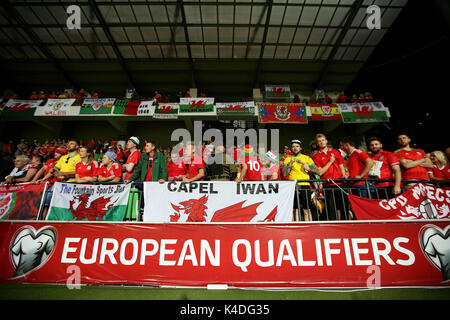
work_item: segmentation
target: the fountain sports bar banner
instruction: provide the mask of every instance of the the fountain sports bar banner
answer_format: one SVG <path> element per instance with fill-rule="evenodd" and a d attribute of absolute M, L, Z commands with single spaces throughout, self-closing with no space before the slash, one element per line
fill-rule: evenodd
<path fill-rule="evenodd" d="M 303 124 L 307 124 L 308 122 L 306 108 L 304 104 L 286 103 L 258 103 L 259 111 L 259 123 L 280 123 Z"/>
<path fill-rule="evenodd" d="M 78 116 L 80 111 L 80 106 L 72 106 L 77 99 L 48 99 L 45 105 L 36 109 L 35 116 Z"/>
<path fill-rule="evenodd" d="M 87 98 L 89 99 L 84 99 L 84 100 L 81 105 L 80 112 L 80 114 L 110 114 L 113 106 L 116 99 L 114 98 Z"/>
<path fill-rule="evenodd" d="M 23 183 L 25 184 L 19 184 L 7 186 L 0 186 L 0 220 L 35 220 L 37 219 L 42 200 L 43 193 L 45 188 L 45 183 L 34 185 L 36 184 Z"/>
<path fill-rule="evenodd" d="M 295 181 L 259 181 L 238 183 L 226 181 L 205 181 L 188 183 L 178 182 L 166 182 L 162 184 L 155 182 L 144 182 L 144 214 L 143 221 L 148 222 L 273 222 L 287 222 L 292 221 L 292 214 L 295 186 Z"/>
<path fill-rule="evenodd" d="M 209 284 L 225 284 L 231 287 L 352 287 L 365 288 L 370 287 L 449 286 L 450 280 L 448 235 L 450 228 L 450 221 L 413 221 L 360 223 L 244 224 L 180 224 L 55 222 L 0 222 L 0 282 L 7 282 L 73 284 L 74 265 L 82 284 L 126 284 L 205 287 Z"/>
<path fill-rule="evenodd" d="M 43 100 L 25 100 L 9 99 L 3 106 L 0 115 L 2 117 L 18 117 L 25 118 L 32 117 L 35 113 L 36 108 L 41 104 Z"/>
<path fill-rule="evenodd" d="M 342 104 L 338 104 L 341 110 L 343 121 L 345 123 L 356 123 L 379 122 L 389 122 L 388 111 L 382 102 L 376 102 L 370 103 L 356 103 Z"/>
<path fill-rule="evenodd" d="M 216 103 L 216 112 L 218 116 L 222 116 L 231 115 L 235 116 L 238 115 L 246 115 L 253 116 L 257 115 L 254 101 L 250 101 L 246 102 L 240 102 L 220 103 Z"/>
<path fill-rule="evenodd" d="M 120 184 L 102 185 L 77 184 L 60 182 L 56 182 L 53 187 L 53 192 L 48 213 L 47 220 L 74 221 L 84 220 L 95 221 L 103 220 L 104 221 L 123 221 L 126 212 L 130 189 L 131 185 Z"/>

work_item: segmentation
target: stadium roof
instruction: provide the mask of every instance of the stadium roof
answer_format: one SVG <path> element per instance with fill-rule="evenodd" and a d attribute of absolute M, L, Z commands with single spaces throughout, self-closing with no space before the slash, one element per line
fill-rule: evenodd
<path fill-rule="evenodd" d="M 175 92 L 195 87 L 211 96 L 252 96 L 252 89 L 266 84 L 291 84 L 291 90 L 308 95 L 318 86 L 327 90 L 342 90 L 352 81 L 404 7 L 407 0 L 213 0 L 104 1 L 84 0 L 73 1 L 49 0 L 9 1 L 3 1 L 0 10 L 0 54 L 5 86 L 25 90 L 52 90 L 72 87 L 97 90 L 101 95 L 122 96 L 126 88 L 135 87 L 141 95 L 151 95 L 156 88 L 166 92 Z M 367 7 L 374 3 L 381 8 L 381 30 L 370 30 L 366 27 Z M 81 29 L 68 30 L 66 21 L 69 16 L 66 12 L 68 5 L 78 5 L 81 9 Z"/>

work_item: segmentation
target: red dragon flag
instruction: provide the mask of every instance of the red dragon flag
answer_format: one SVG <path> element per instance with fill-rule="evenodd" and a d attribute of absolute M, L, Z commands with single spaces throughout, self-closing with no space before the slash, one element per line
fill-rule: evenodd
<path fill-rule="evenodd" d="M 76 184 L 57 182 L 53 188 L 53 195 L 51 201 L 47 220 L 62 220 L 64 221 L 77 220 L 97 221 L 101 220 L 106 221 L 123 221 L 126 212 L 129 194 L 131 185 L 120 184 L 102 185 Z"/>
<path fill-rule="evenodd" d="M 211 114 L 215 115 L 214 102 L 215 98 L 201 97 L 199 98 L 180 98 L 179 110 L 179 114 L 197 114 L 195 115 L 202 114 Z"/>
<path fill-rule="evenodd" d="M 258 181 L 237 183 L 229 181 L 206 181 L 186 183 L 173 181 L 162 184 L 155 182 L 144 182 L 144 222 L 151 222 L 283 222 L 292 221 L 292 212 L 295 181 Z"/>

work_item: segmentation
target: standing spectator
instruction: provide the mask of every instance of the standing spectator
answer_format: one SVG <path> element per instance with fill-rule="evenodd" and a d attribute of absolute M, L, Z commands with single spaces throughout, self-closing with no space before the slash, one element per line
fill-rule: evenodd
<path fill-rule="evenodd" d="M 196 149 L 192 141 L 187 144 L 185 148 L 183 158 L 184 156 L 184 161 L 187 167 L 187 176 L 183 177 L 183 182 L 203 181 L 205 176 L 205 166 L 203 160 L 201 156 L 202 152 L 202 148 L 200 144 Z"/>
<path fill-rule="evenodd" d="M 268 151 L 268 152 L 264 154 L 261 158 L 261 163 L 263 166 L 262 172 L 263 178 L 263 180 L 281 180 L 280 167 L 278 163 L 278 158 L 276 154 L 272 151 Z"/>
<path fill-rule="evenodd" d="M 154 94 L 154 98 L 152 99 L 156 102 L 154 103 L 157 104 L 161 103 L 162 97 L 162 96 L 159 92 L 158 90 L 155 90 Z"/>
<path fill-rule="evenodd" d="M 446 155 L 441 151 L 433 151 L 430 155 L 430 160 L 431 160 L 433 164 L 433 168 L 432 169 L 428 169 L 428 173 L 431 180 L 435 181 L 450 182 L 450 166 L 448 165 L 448 161 Z"/>
<path fill-rule="evenodd" d="M 97 175 L 100 167 L 98 163 L 94 159 L 94 150 L 89 146 L 82 146 L 79 150 L 79 154 L 82 160 L 76 164 L 75 175 L 75 179 L 77 183 L 86 183 L 93 182 L 97 181 Z"/>
<path fill-rule="evenodd" d="M 38 170 L 38 166 L 30 162 L 29 156 L 24 155 L 17 155 L 14 162 L 15 167 L 8 176 L 5 177 L 5 181 L 2 182 L 1 185 L 5 185 L 28 182 L 32 180 Z"/>
<path fill-rule="evenodd" d="M 350 179 L 368 179 L 368 174 L 373 165 L 374 161 L 363 151 L 356 148 L 356 145 L 352 138 L 348 137 L 342 139 L 343 146 L 349 155 L 347 163 L 348 170 Z M 357 181 L 355 182 L 351 182 L 350 185 L 356 188 L 360 197 L 369 198 L 369 189 L 372 195 L 374 191 L 374 187 L 372 183 L 363 181 Z"/>
<path fill-rule="evenodd" d="M 64 147 L 55 148 L 54 157 L 46 161 L 43 166 L 35 176 L 31 182 L 34 183 L 41 183 L 45 181 L 51 182 L 55 182 L 59 180 L 53 175 L 51 171 L 55 166 L 59 159 L 67 153 L 67 149 Z M 41 174 L 45 174 L 43 178 L 39 178 L 43 175 Z M 48 205 L 50 200 L 49 200 L 47 205 Z"/>
<path fill-rule="evenodd" d="M 244 157 L 240 160 L 240 164 L 238 176 L 235 182 L 250 181 L 258 181 L 263 180 L 262 171 L 261 172 L 262 167 L 261 163 L 254 152 L 253 146 L 248 144 L 244 146 Z"/>
<path fill-rule="evenodd" d="M 369 175 L 381 179 L 390 179 L 394 178 L 395 182 L 376 182 L 375 187 L 379 190 L 384 190 L 384 194 L 386 198 L 392 198 L 401 193 L 401 179 L 402 179 L 400 167 L 400 163 L 397 156 L 391 152 L 383 150 L 383 146 L 380 139 L 373 137 L 368 140 L 369 148 L 371 151 L 368 156 L 375 161 L 374 169 L 370 170 Z M 372 173 L 373 170 L 374 176 Z"/>
<path fill-rule="evenodd" d="M 104 154 L 102 161 L 102 164 L 99 169 L 97 173 L 98 173 L 98 182 L 120 182 L 122 179 L 122 170 L 120 166 L 116 161 L 116 153 L 109 151 Z"/>
<path fill-rule="evenodd" d="M 134 172 L 140 160 L 141 156 L 141 151 L 137 149 L 140 142 L 138 138 L 134 136 L 133 136 L 128 139 L 128 140 L 126 144 L 126 148 L 130 153 L 125 164 L 124 163 L 123 168 L 125 172 L 124 180 L 129 180 L 132 175 Z"/>
<path fill-rule="evenodd" d="M 344 103 L 346 102 L 348 98 L 343 91 L 341 91 L 338 96 L 336 100 L 336 103 Z"/>
<path fill-rule="evenodd" d="M 168 180 L 167 170 L 167 166 L 164 157 L 162 153 L 156 151 L 156 143 L 149 141 L 147 141 L 144 147 L 144 151 L 141 156 L 140 160 L 134 172 L 129 179 L 124 180 L 126 184 L 132 181 L 157 181 L 163 183 Z"/>
<path fill-rule="evenodd" d="M 358 103 L 358 101 L 359 103 L 358 98 L 356 94 L 353 94 L 351 100 L 352 103 Z"/>
<path fill-rule="evenodd" d="M 344 166 L 345 164 L 340 152 L 334 149 L 328 148 L 328 141 L 325 135 L 320 133 L 316 135 L 315 141 L 319 149 L 319 151 L 314 155 L 313 160 L 315 164 L 319 169 L 318 175 L 319 175 L 321 179 L 337 179 L 348 178 Z M 343 209 L 344 211 L 344 197 L 341 190 L 342 182 L 325 182 L 321 185 L 324 189 L 324 195 L 326 199 L 327 212 L 329 220 L 341 220 Z"/>
<path fill-rule="evenodd" d="M 174 151 L 173 150 L 170 154 L 171 160 L 167 162 L 168 181 L 182 181 L 183 177 L 187 174 L 187 171 L 186 166 L 180 157 L 178 152 Z"/>
<path fill-rule="evenodd" d="M 399 159 L 400 163 L 402 178 L 405 180 L 410 180 L 414 179 L 423 180 L 429 180 L 429 176 L 427 170 L 433 168 L 433 164 L 427 155 L 423 150 L 410 148 L 410 144 L 411 140 L 407 134 L 401 134 L 397 136 L 397 141 L 400 147 L 401 148 L 394 152 Z M 408 189 L 416 183 L 406 183 L 405 190 Z"/>
<path fill-rule="evenodd" d="M 55 166 L 52 170 L 53 175 L 63 181 L 71 182 L 75 182 L 75 169 L 78 162 L 82 161 L 80 156 L 78 153 L 78 149 L 79 145 L 77 140 L 69 140 L 67 144 L 67 151 L 68 153 L 60 158 Z"/>
<path fill-rule="evenodd" d="M 373 98 L 370 92 L 366 92 L 365 95 L 365 100 L 368 102 L 372 102 L 373 100 Z"/>
<path fill-rule="evenodd" d="M 318 170 L 313 161 L 309 156 L 301 154 L 302 147 L 301 146 L 301 141 L 296 139 L 291 141 L 291 149 L 292 155 L 286 158 L 284 161 L 283 175 L 288 176 L 288 180 L 310 180 L 310 172 L 315 174 Z M 299 201 L 297 201 L 297 194 L 294 198 L 294 220 L 299 221 L 298 209 L 301 208 L 303 212 L 304 221 L 311 221 L 312 217 L 309 204 L 309 200 L 311 197 L 311 187 L 310 182 L 304 181 L 300 181 L 298 184 L 298 195 Z M 315 182 L 313 184 L 314 188 L 318 188 Z"/>
<path fill-rule="evenodd" d="M 206 171 L 206 175 L 210 181 L 232 181 L 237 173 L 237 169 L 231 156 L 225 152 L 225 146 L 220 145 L 215 148 L 214 153 L 211 153 L 209 157 L 213 157 L 215 159 L 219 161 L 213 162 L 211 158 L 207 159 Z"/>

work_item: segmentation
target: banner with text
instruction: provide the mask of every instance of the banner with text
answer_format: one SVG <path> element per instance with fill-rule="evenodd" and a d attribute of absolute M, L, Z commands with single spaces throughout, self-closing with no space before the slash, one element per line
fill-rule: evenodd
<path fill-rule="evenodd" d="M 120 184 L 108 185 L 70 184 L 69 183 L 55 182 L 53 189 L 53 193 L 49 209 L 47 220 L 60 220 L 65 221 L 80 220 L 99 221 L 97 220 L 110 221 L 123 221 L 126 212 L 129 194 L 131 185 Z"/>
<path fill-rule="evenodd" d="M 0 186 L 0 220 L 35 220 L 37 219 L 45 186 L 45 183 L 35 185 L 26 183 L 27 184 L 19 184 L 7 186 Z"/>
<path fill-rule="evenodd" d="M 32 117 L 35 113 L 36 108 L 41 104 L 43 100 L 25 100 L 9 99 L 6 104 L 3 105 L 2 110 L 0 114 L 1 117 L 16 117 L 25 118 Z"/>
<path fill-rule="evenodd" d="M 231 287 L 293 288 L 300 287 L 368 288 L 418 286 L 448 287 L 450 283 L 449 252 L 448 236 L 450 225 L 448 221 L 412 221 L 361 223 L 356 222 L 338 223 L 209 224 L 91 223 L 87 222 L 73 223 L 49 221 L 24 223 L 0 221 L 0 282 L 74 284 L 74 271 L 81 284 L 183 286 L 205 287 L 209 284 L 225 284 Z"/>
<path fill-rule="evenodd" d="M 255 116 L 256 114 L 256 110 L 254 101 L 249 101 L 247 102 L 240 102 L 220 103 L 216 103 L 216 112 L 218 116 L 223 116 L 230 115 L 234 116 L 239 115 L 244 115 Z"/>
<path fill-rule="evenodd" d="M 358 220 L 373 220 L 396 219 L 406 220 L 421 219 L 450 219 L 450 188 L 441 188 L 430 185 L 426 185 L 419 183 L 393 199 L 388 199 L 380 200 L 363 198 L 353 195 L 349 195 L 350 202 Z"/>
<path fill-rule="evenodd" d="M 35 116 L 78 116 L 80 111 L 80 106 L 71 106 L 77 99 L 48 99 L 45 105 L 36 109 Z"/>
<path fill-rule="evenodd" d="M 97 98 L 99 99 L 91 98 L 87 98 L 89 99 L 84 99 L 84 100 L 81 105 L 80 112 L 80 114 L 110 114 L 113 106 L 116 99 L 114 98 Z"/>
<path fill-rule="evenodd" d="M 149 222 L 272 222 L 287 222 L 292 221 L 293 200 L 295 187 L 295 181 L 272 182 L 266 181 L 236 183 L 227 181 L 209 181 L 188 183 L 178 182 L 167 182 L 163 184 L 155 182 L 144 182 L 144 221 Z"/>

